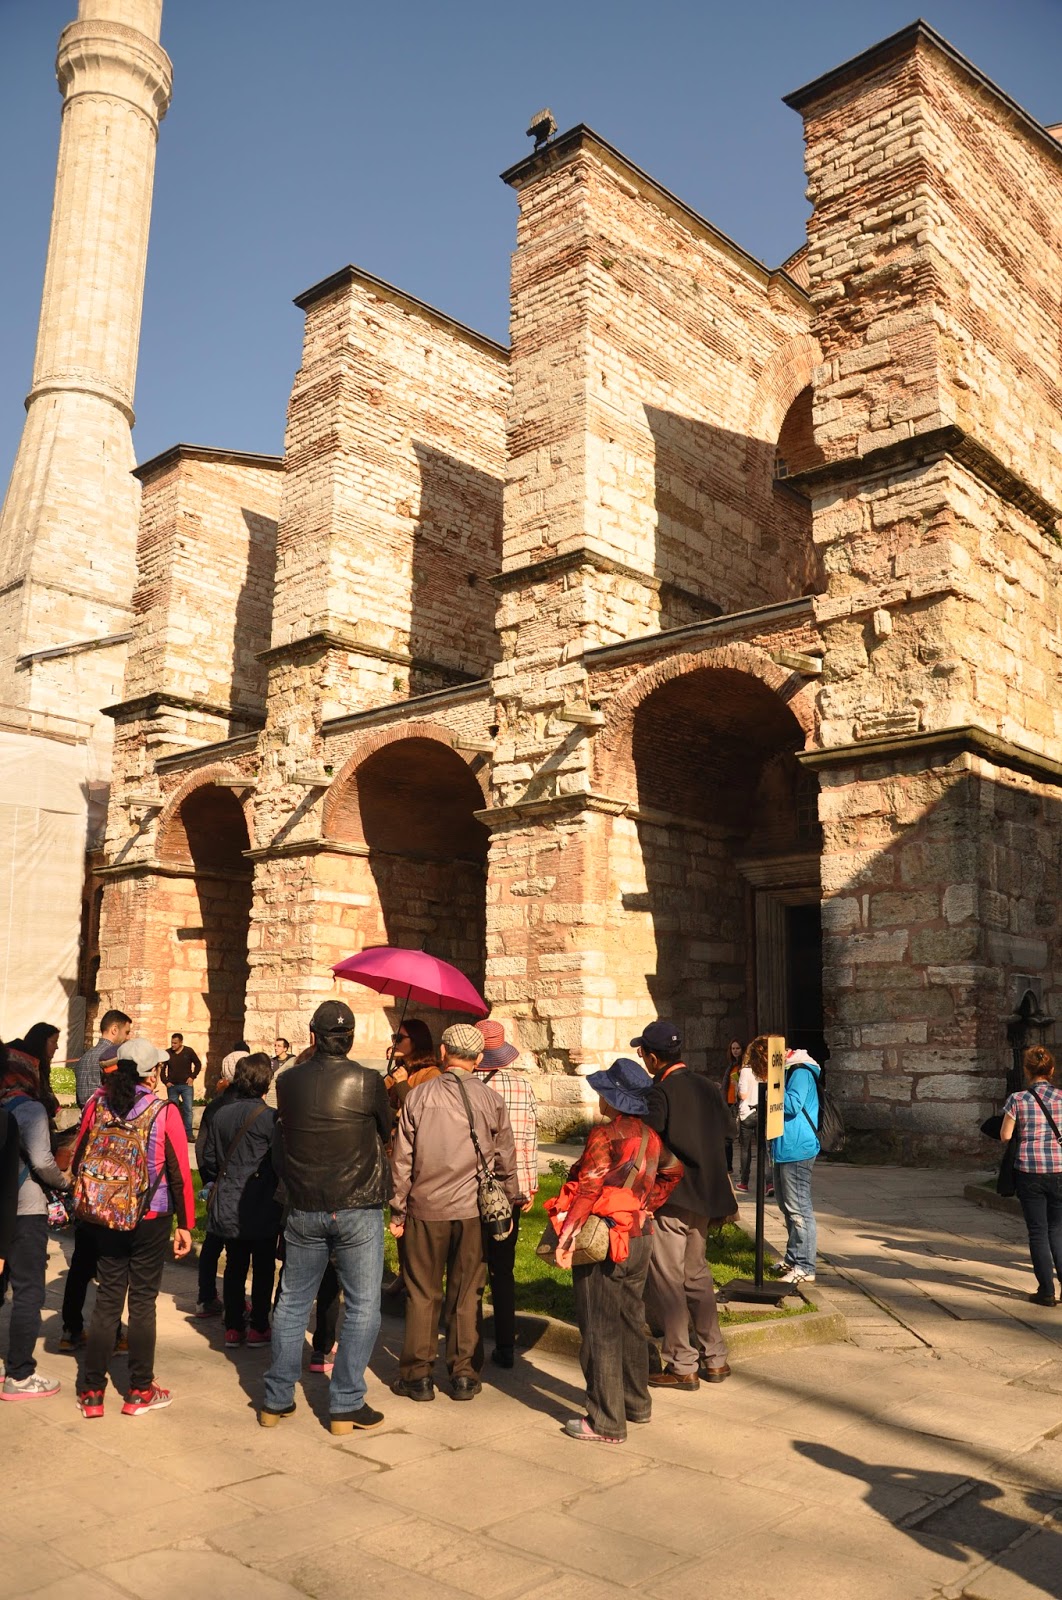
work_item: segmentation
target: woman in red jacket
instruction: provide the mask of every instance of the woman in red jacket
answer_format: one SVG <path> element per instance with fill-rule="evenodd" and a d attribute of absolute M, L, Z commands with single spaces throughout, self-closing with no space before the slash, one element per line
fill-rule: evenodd
<path fill-rule="evenodd" d="M 194 1194 L 187 1152 L 187 1137 L 179 1106 L 157 1100 L 158 1067 L 167 1057 L 146 1039 L 132 1039 L 120 1045 L 117 1059 L 101 1068 L 102 1084 L 85 1107 L 72 1163 L 78 1212 L 92 1232 L 98 1255 L 97 1288 L 77 1406 L 86 1419 L 103 1416 L 107 1369 L 128 1291 L 129 1382 L 121 1414 L 135 1416 L 170 1405 L 172 1395 L 155 1382 L 156 1305 L 174 1214 L 177 1220 L 172 1249 L 176 1259 L 190 1254 L 194 1221 Z M 99 1220 L 109 1203 L 101 1198 L 106 1188 L 94 1175 L 107 1167 L 113 1178 L 119 1172 L 115 1157 L 95 1159 L 105 1130 L 116 1127 L 120 1134 L 131 1127 L 146 1140 L 147 1188 L 134 1202 L 135 1226 L 120 1228 Z"/>
<path fill-rule="evenodd" d="M 598 1092 L 603 1123 L 590 1129 L 582 1155 L 572 1167 L 553 1216 L 558 1235 L 557 1265 L 572 1268 L 577 1318 L 581 1335 L 580 1357 L 587 1386 L 587 1416 L 569 1419 L 564 1431 L 581 1442 L 624 1443 L 628 1422 L 649 1422 L 651 1406 L 643 1295 L 652 1247 L 653 1215 L 681 1179 L 684 1170 L 643 1119 L 652 1079 L 638 1063 L 621 1057 L 607 1071 L 589 1075 L 587 1083 Z M 591 1265 L 573 1265 L 574 1245 L 582 1225 L 594 1213 L 607 1215 L 611 1224 L 609 1257 Z"/>

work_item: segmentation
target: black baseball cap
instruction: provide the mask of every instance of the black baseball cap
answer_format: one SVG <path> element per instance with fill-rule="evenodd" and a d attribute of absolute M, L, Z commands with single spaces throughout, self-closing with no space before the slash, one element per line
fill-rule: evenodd
<path fill-rule="evenodd" d="M 342 1001 L 330 1000 L 321 1004 L 310 1019 L 310 1029 L 318 1036 L 335 1032 L 352 1032 L 355 1027 L 355 1018 L 350 1008 Z"/>
<path fill-rule="evenodd" d="M 632 1047 L 640 1047 L 654 1055 L 669 1055 L 682 1049 L 682 1038 L 674 1021 L 663 1019 L 659 1019 L 650 1023 L 639 1036 L 630 1041 Z"/>

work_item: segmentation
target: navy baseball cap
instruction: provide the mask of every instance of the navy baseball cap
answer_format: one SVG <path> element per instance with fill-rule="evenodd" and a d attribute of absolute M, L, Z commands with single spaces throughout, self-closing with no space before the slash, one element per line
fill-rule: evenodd
<path fill-rule="evenodd" d="M 655 1055 L 669 1055 L 682 1049 L 682 1038 L 675 1023 L 667 1019 L 659 1019 L 650 1023 L 639 1036 L 630 1041 L 632 1047 L 640 1047 Z"/>

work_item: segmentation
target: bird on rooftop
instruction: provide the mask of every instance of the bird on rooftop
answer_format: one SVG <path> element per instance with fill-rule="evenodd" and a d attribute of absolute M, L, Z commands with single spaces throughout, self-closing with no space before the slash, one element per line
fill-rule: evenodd
<path fill-rule="evenodd" d="M 536 113 L 532 118 L 526 136 L 534 138 L 536 151 L 546 144 L 557 131 L 557 125 L 551 110 L 547 107 Z"/>

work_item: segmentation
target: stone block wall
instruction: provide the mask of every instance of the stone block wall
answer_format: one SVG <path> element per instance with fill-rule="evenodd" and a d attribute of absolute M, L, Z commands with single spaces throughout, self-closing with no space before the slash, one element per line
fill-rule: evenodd
<path fill-rule="evenodd" d="M 128 701 L 146 694 L 169 694 L 223 710 L 231 708 L 230 722 L 238 722 L 242 712 L 261 719 L 265 711 L 266 669 L 257 657 L 269 647 L 276 562 L 276 537 L 283 464 L 279 458 L 257 457 L 179 446 L 137 469 L 144 490 L 134 597 L 134 630 L 124 694 Z"/>
<path fill-rule="evenodd" d="M 1031 980 L 1042 995 L 1045 1012 L 1057 1007 L 1062 946 L 1059 922 L 1060 859 L 1057 833 L 1062 803 L 1058 789 L 962 753 L 929 769 L 914 756 L 821 772 L 824 843 L 822 870 L 827 1016 L 834 1086 L 848 1103 L 854 1147 L 882 1156 L 930 1159 L 984 1150 L 976 1128 L 1000 1103 L 1010 1060 L 1004 1025 Z"/>
<path fill-rule="evenodd" d="M 484 675 L 494 658 L 493 608 L 486 581 L 499 564 L 504 410 L 509 393 L 505 351 L 367 274 L 350 267 L 298 299 L 306 313 L 305 354 L 292 393 L 285 450 L 287 477 L 281 520 L 273 642 L 279 648 L 318 631 L 339 631 L 365 659 L 364 670 L 374 679 L 362 698 L 331 707 L 336 713 Z"/>

